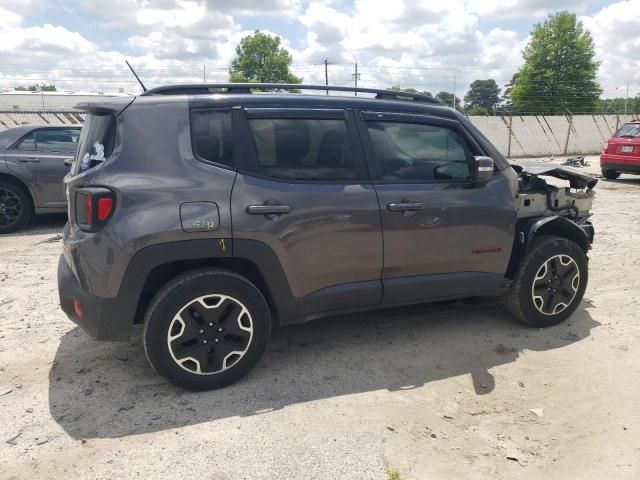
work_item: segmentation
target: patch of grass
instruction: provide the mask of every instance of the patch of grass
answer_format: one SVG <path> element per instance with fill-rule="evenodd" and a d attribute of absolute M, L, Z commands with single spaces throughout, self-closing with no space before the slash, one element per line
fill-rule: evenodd
<path fill-rule="evenodd" d="M 387 464 L 386 467 L 386 472 L 388 480 L 403 480 L 403 479 L 399 471 L 395 468 L 394 468 Z"/>

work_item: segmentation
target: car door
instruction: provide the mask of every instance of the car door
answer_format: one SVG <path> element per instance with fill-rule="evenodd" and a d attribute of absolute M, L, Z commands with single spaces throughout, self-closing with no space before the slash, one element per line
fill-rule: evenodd
<path fill-rule="evenodd" d="M 372 178 L 380 203 L 384 240 L 383 303 L 398 303 L 481 294 L 494 291 L 503 279 L 511 253 L 515 218 L 513 202 L 507 180 L 498 172 L 485 184 L 474 183 L 471 174 L 474 155 L 484 154 L 458 121 L 438 117 L 380 112 L 361 112 L 359 125 Z"/>
<path fill-rule="evenodd" d="M 44 208 L 65 208 L 66 202 L 63 185 L 63 178 L 68 173 L 70 166 L 64 162 L 74 156 L 80 131 L 80 128 L 39 128 L 31 131 L 8 149 L 5 154 L 8 167 L 13 170 L 29 183 L 36 198 L 37 206 Z"/>
<path fill-rule="evenodd" d="M 239 119 L 236 123 L 241 138 L 238 174 L 232 192 L 232 213 L 234 252 L 256 243 L 268 247 L 267 251 L 274 255 L 286 278 L 293 306 L 289 315 L 303 315 L 329 310 L 378 304 L 381 300 L 382 242 L 380 213 L 375 192 L 368 176 L 352 112 L 338 109 L 327 110 L 291 109 L 248 109 L 244 112 L 236 111 Z"/>

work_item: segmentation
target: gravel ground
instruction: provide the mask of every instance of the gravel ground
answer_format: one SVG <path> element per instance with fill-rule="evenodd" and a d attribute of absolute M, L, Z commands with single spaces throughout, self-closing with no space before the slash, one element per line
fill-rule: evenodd
<path fill-rule="evenodd" d="M 564 324 L 544 330 L 530 329 L 513 322 L 500 304 L 469 301 L 346 316 L 278 330 L 259 366 L 244 380 L 224 390 L 191 394 L 164 383 L 148 366 L 138 334 L 126 343 L 96 343 L 66 319 L 57 306 L 56 268 L 64 217 L 40 217 L 24 233 L 0 237 L 0 478 L 98 478 L 311 479 L 384 479 L 397 470 L 403 479 L 539 479 L 640 479 L 640 332 L 637 294 L 640 290 L 640 177 L 623 176 L 617 181 L 600 180 L 594 211 L 596 241 L 590 257 L 590 282 L 582 307 Z M 597 172 L 597 157 L 591 157 L 590 171 Z"/>

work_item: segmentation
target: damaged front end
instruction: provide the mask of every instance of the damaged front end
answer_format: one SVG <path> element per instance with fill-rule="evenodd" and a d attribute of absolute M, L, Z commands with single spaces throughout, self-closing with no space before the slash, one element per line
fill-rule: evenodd
<path fill-rule="evenodd" d="M 595 194 L 593 189 L 597 183 L 596 179 L 573 168 L 565 166 L 538 164 L 511 164 L 518 175 L 518 191 L 516 199 L 517 218 L 541 217 L 553 215 L 565 217 L 579 224 L 585 223 L 590 216 L 590 212 Z M 552 177 L 569 182 L 569 186 L 557 186 L 547 182 L 541 176 Z"/>

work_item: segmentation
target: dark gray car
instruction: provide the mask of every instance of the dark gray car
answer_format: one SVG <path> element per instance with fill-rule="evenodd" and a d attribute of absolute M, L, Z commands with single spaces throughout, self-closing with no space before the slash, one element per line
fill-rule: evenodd
<path fill-rule="evenodd" d="M 578 307 L 587 284 L 587 254 L 595 234 L 589 220 L 595 179 L 565 167 L 512 166 L 464 116 L 422 95 L 358 89 L 359 95 L 374 94 L 376 98 L 252 93 L 256 88 L 323 89 L 327 87 L 234 84 L 161 87 L 134 98 L 84 104 L 80 107 L 88 113 L 72 169 L 65 181 L 71 201 L 58 273 L 61 306 L 70 318 L 96 339 L 127 340 L 134 324 L 143 323 L 145 352 L 156 371 L 175 384 L 195 390 L 222 387 L 244 376 L 257 362 L 265 349 L 272 325 L 293 323 L 338 313 L 480 295 L 501 295 L 517 319 L 537 327 L 551 326 L 567 318 Z M 544 174 L 569 182 L 562 188 L 545 183 Z"/>
<path fill-rule="evenodd" d="M 15 231 L 27 224 L 33 214 L 65 212 L 67 206 L 63 182 L 63 178 L 69 171 L 70 161 L 75 154 L 80 133 L 80 126 L 31 125 L 17 127 L 0 132 L 0 234 Z"/>

